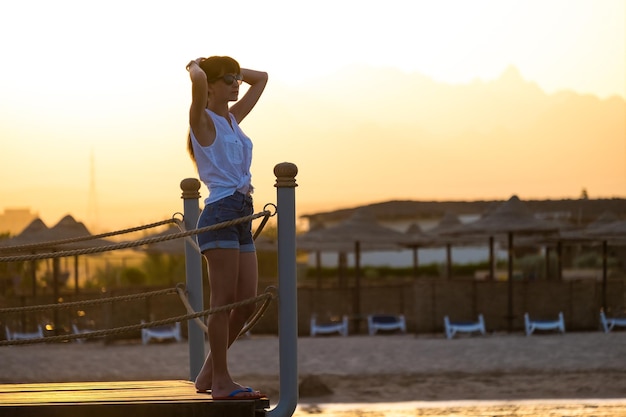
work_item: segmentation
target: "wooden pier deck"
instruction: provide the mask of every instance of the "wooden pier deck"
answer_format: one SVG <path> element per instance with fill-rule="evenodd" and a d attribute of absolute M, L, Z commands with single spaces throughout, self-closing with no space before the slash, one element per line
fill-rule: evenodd
<path fill-rule="evenodd" d="M 269 399 L 251 400 L 235 400 L 219 401 L 213 400 L 209 394 L 197 394 L 191 381 L 168 380 L 162 381 L 73 382 L 69 383 L 5 384 L 0 384 L 0 417 L 85 417 L 104 417 L 117 416 L 149 417 L 172 416 L 183 417 L 188 416 L 219 417 L 264 417 L 269 406 Z"/>

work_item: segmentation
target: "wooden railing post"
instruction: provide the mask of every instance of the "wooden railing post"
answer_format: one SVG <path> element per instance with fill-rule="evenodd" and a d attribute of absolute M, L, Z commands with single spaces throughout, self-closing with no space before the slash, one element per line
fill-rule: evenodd
<path fill-rule="evenodd" d="M 200 311 L 204 310 L 202 273 L 202 256 L 197 249 L 192 243 L 185 240 L 185 260 L 187 296 L 190 304 L 194 311 Z M 184 225 L 186 230 L 191 230 L 196 228 L 200 212 L 199 206 L 200 190 L 200 181 L 194 178 L 188 178 L 181 181 L 180 186 L 182 190 L 182 198 L 184 201 Z M 205 352 L 204 347 L 205 335 L 203 329 L 193 320 L 188 320 L 188 335 L 189 357 L 190 380 L 194 381 L 201 369 L 204 361 Z M 195 240 L 195 236 L 191 237 Z"/>
<path fill-rule="evenodd" d="M 277 201 L 278 261 L 278 291 L 279 313 L 279 366 L 280 370 L 279 385 L 280 398 L 274 409 L 268 411 L 268 417 L 287 417 L 293 415 L 298 403 L 298 376 L 297 343 L 298 331 L 297 320 L 298 316 L 297 307 L 297 288 L 295 214 L 295 190 L 296 185 L 295 177 L 298 171 L 296 165 L 286 162 L 275 165 L 274 172 L 276 176 Z"/>

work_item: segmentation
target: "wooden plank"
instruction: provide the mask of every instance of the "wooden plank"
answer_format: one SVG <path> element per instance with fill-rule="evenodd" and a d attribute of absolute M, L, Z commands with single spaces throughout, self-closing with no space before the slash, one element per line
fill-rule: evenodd
<path fill-rule="evenodd" d="M 38 383 L 16 384 L 0 384 L 0 397 L 3 393 L 12 392 L 44 391 L 89 390 L 131 389 L 142 389 L 159 387 L 170 388 L 183 388 L 193 390 L 193 383 L 189 381 L 174 380 L 172 381 L 126 381 L 104 382 L 77 382 L 55 383 Z"/>
<path fill-rule="evenodd" d="M 256 417 L 264 415 L 269 403 L 269 399 L 214 401 L 209 394 L 197 394 L 191 381 L 132 381 L 55 383 L 33 384 L 10 384 L 0 385 L 0 417 L 8 416 L 15 417 L 46 417 L 51 416 L 76 417 L 88 415 L 94 417 L 118 415 L 149 416 L 154 417 L 174 415 L 181 416 L 210 416 Z"/>

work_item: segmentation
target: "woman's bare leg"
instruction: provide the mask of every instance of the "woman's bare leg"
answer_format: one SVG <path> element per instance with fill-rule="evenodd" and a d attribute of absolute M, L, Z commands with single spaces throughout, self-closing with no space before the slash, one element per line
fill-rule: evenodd
<path fill-rule="evenodd" d="M 239 384 L 234 383 L 228 372 L 226 351 L 237 338 L 241 330 L 254 311 L 255 307 L 252 303 L 237 308 L 229 313 L 212 314 L 209 318 L 209 340 L 211 347 L 211 351 L 207 357 L 200 372 L 196 379 L 195 384 L 197 391 L 205 391 L 212 387 L 213 396 L 223 396 L 240 387 Z M 224 249 L 216 249 L 205 252 L 209 264 L 209 271 L 211 287 L 211 308 L 255 297 L 258 281 L 258 270 L 256 252 L 250 252 L 240 253 L 236 250 Z M 226 323 L 226 343 L 224 343 L 224 323 Z M 233 277 L 233 271 L 238 273 L 236 278 Z M 230 294 L 234 294 L 234 299 L 230 300 Z M 234 262 L 238 264 L 234 267 L 230 266 Z M 225 282 L 227 276 L 229 281 Z M 237 284 L 232 287 L 233 282 Z M 226 386 L 233 388 L 222 388 Z"/>

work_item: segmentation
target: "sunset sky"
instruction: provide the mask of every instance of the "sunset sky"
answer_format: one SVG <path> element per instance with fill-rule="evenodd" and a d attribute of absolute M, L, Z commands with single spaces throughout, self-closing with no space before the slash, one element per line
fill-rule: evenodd
<path fill-rule="evenodd" d="M 100 232 L 164 219 L 182 209 L 179 184 L 183 178 L 197 176 L 185 150 L 191 86 L 184 65 L 192 58 L 213 55 L 232 55 L 245 67 L 268 71 L 270 79 L 265 96 L 242 126 L 255 143 L 254 178 L 257 208 L 275 200 L 273 165 L 283 161 L 297 162 L 299 168 L 298 215 L 381 201 L 388 199 L 508 199 L 513 191 L 477 187 L 446 192 L 445 177 L 434 177 L 432 182 L 443 181 L 440 192 L 396 189 L 391 178 L 384 190 L 375 186 L 366 194 L 337 196 L 310 179 L 325 175 L 325 160 L 307 160 L 310 142 L 298 143 L 298 137 L 290 138 L 290 146 L 278 146 L 287 140 L 267 141 L 263 132 L 287 122 L 280 114 L 269 110 L 277 91 L 297 90 L 351 67 L 393 68 L 405 74 L 420 74 L 440 83 L 459 85 L 495 79 L 513 65 L 524 79 L 535 83 L 548 95 L 565 90 L 606 100 L 614 97 L 626 99 L 626 3 L 622 0 L 431 0 L 379 1 L 359 0 L 273 1 L 241 0 L 234 2 L 194 1 L 159 2 L 139 0 L 79 1 L 34 1 L 4 2 L 0 8 L 0 139 L 0 208 L 31 208 L 51 227 L 68 212 Z M 528 185 L 519 198 L 578 198 L 581 186 L 565 188 L 557 177 L 535 189 Z M 620 171 L 625 177 L 614 180 L 591 197 L 626 197 L 626 170 Z M 362 85 L 363 101 L 372 89 L 403 89 L 402 76 Z M 380 149 L 346 136 L 345 143 L 356 150 L 351 159 L 375 155 Z M 281 105 L 295 111 L 312 105 L 304 95 L 293 95 Z M 382 175 L 394 166 L 393 153 L 377 166 Z M 452 177 L 463 176 L 465 167 L 446 171 Z M 358 84 L 360 73 L 354 71 L 346 81 Z M 336 90 L 321 88 L 317 92 L 331 98 Z M 359 176 L 347 170 L 342 174 L 358 182 Z M 626 137 L 622 156 L 626 167 Z"/>

